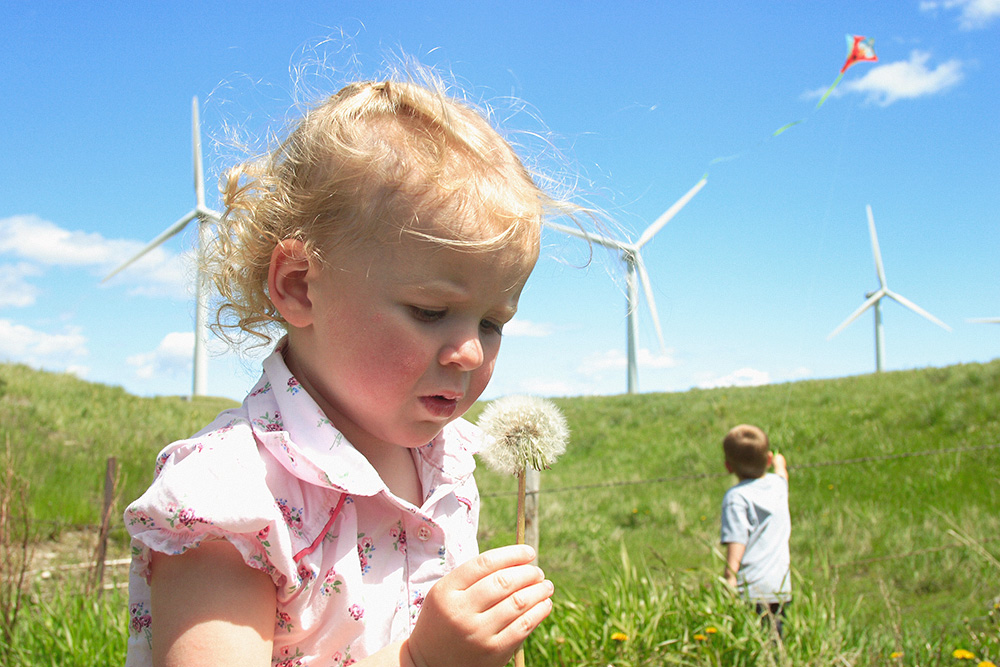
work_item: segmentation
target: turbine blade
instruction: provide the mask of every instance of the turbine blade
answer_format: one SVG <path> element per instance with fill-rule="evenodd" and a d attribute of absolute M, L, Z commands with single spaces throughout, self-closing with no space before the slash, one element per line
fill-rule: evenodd
<path fill-rule="evenodd" d="M 886 288 L 886 279 L 874 221 L 871 206 L 867 204 L 866 208 L 869 226 L 870 235 L 877 272 L 880 283 L 880 287 Z"/>
<path fill-rule="evenodd" d="M 216 223 L 222 222 L 221 221 L 222 214 L 212 209 L 205 207 L 196 210 L 196 213 L 201 217 L 212 221 Z"/>
<path fill-rule="evenodd" d="M 634 249 L 632 245 L 627 243 L 590 233 L 580 229 L 547 221 L 543 224 L 550 228 L 572 236 L 584 239 L 607 248 L 623 251 L 631 251 Z"/>
<path fill-rule="evenodd" d="M 642 247 L 646 243 L 682 209 L 707 183 L 707 175 L 698 182 L 684 195 L 678 200 L 651 225 L 644 231 L 635 245 L 637 249 Z"/>
<path fill-rule="evenodd" d="M 666 352 L 666 348 L 662 330 L 653 294 L 651 282 L 641 257 L 638 254 L 634 254 L 636 268 L 642 283 L 646 299 L 660 345 L 661 351 Z"/>
<path fill-rule="evenodd" d="M 194 178 L 196 197 L 196 205 L 198 209 L 203 209 L 205 205 L 204 190 L 204 181 L 202 155 L 200 133 L 200 126 L 198 104 L 198 97 L 194 96 L 192 102 L 192 123 Z"/>
<path fill-rule="evenodd" d="M 951 327 L 940 320 L 901 295 L 887 290 L 886 295 L 899 303 L 909 309 L 950 332 L 952 331 Z"/>
<path fill-rule="evenodd" d="M 197 211 L 191 211 L 168 228 L 154 239 L 135 255 L 122 264 L 100 281 L 105 282 L 122 271 L 133 263 L 152 250 L 183 230 L 187 224 L 198 216 Z"/>
<path fill-rule="evenodd" d="M 855 311 L 827 336 L 827 340 L 831 339 L 856 319 L 866 310 L 876 303 L 880 299 L 886 294 L 880 290 L 873 294 Z"/>
<path fill-rule="evenodd" d="M 966 321 L 970 323 L 1000 323 L 1000 317 L 989 317 L 985 318 L 968 318 Z"/>

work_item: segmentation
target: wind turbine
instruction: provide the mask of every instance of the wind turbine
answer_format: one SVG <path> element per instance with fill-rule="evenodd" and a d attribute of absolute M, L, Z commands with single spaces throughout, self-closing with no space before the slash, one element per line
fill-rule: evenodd
<path fill-rule="evenodd" d="M 619 252 L 626 268 L 627 311 L 627 346 L 628 368 L 627 385 L 629 394 L 638 393 L 637 373 L 637 360 L 638 312 L 639 300 L 637 278 L 642 282 L 647 302 L 661 348 L 665 349 L 664 339 L 656 308 L 650 280 L 640 253 L 641 248 L 653 238 L 707 183 L 707 175 L 698 182 L 648 227 L 634 243 L 617 240 L 584 231 L 580 229 L 549 222 L 544 223 L 554 229 Z"/>
<path fill-rule="evenodd" d="M 874 307 L 875 325 L 876 372 L 883 371 L 884 341 L 880 302 L 883 298 L 888 297 L 907 308 L 950 332 L 951 328 L 940 320 L 899 294 L 894 292 L 887 287 L 886 279 L 874 222 L 871 206 L 867 204 L 866 208 L 873 253 L 880 286 L 879 289 L 866 294 L 866 301 L 853 313 L 833 331 L 828 335 L 827 340 L 831 339 L 857 318 L 870 307 Z"/>
<path fill-rule="evenodd" d="M 967 322 L 972 323 L 1000 323 L 1000 317 L 988 317 L 986 318 L 973 318 L 967 319 Z"/>
<path fill-rule="evenodd" d="M 192 119 L 194 182 L 196 201 L 195 208 L 186 214 L 155 238 L 140 251 L 109 274 L 102 281 L 103 283 L 126 268 L 152 250 L 179 233 L 193 220 L 198 220 L 198 252 L 196 278 L 196 310 L 194 356 L 193 385 L 192 396 L 205 396 L 207 384 L 207 343 L 208 305 L 206 288 L 201 271 L 201 264 L 211 233 L 210 226 L 213 222 L 218 223 L 221 218 L 219 213 L 207 207 L 205 203 L 203 165 L 202 158 L 198 104 L 198 99 L 195 95 L 192 101 Z"/>

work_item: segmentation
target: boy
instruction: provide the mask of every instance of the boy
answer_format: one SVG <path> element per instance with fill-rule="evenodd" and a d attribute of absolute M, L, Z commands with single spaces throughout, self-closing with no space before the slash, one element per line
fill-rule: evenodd
<path fill-rule="evenodd" d="M 739 478 L 739 482 L 728 490 L 723 498 L 720 542 L 726 547 L 725 580 L 755 604 L 760 615 L 775 619 L 775 629 L 781 637 L 784 608 L 791 600 L 789 541 L 791 527 L 788 503 L 788 473 L 785 458 L 779 453 L 771 453 L 767 435 L 757 426 L 742 424 L 731 429 L 723 441 L 726 469 Z M 766 472 L 773 465 L 774 473 Z"/>

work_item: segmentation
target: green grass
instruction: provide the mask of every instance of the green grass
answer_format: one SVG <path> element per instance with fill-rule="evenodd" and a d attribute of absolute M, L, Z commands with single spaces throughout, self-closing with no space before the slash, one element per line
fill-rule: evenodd
<path fill-rule="evenodd" d="M 951 637 L 956 641 L 967 634 L 966 622 L 983 624 L 1000 598 L 1000 568 L 962 540 L 970 540 L 995 556 L 1000 548 L 1000 362 L 750 388 L 557 400 L 573 430 L 567 453 L 541 478 L 541 564 L 563 593 L 586 597 L 601 586 L 599 571 L 617 560 L 620 543 L 664 577 L 676 575 L 712 587 L 723 568 L 718 553 L 719 510 L 723 493 L 735 480 L 724 472 L 721 451 L 721 436 L 735 423 L 752 422 L 764 427 L 791 465 L 792 561 L 797 577 L 837 608 L 850 611 L 851 625 L 928 638 Z M 483 498 L 483 548 L 510 542 L 514 524 L 514 481 L 484 470 L 477 474 Z M 942 450 L 982 447 L 991 449 L 946 453 Z M 608 486 L 608 482 L 633 481 L 631 485 Z M 881 461 L 877 457 L 915 454 Z"/>
<path fill-rule="evenodd" d="M 950 651 L 967 647 L 980 659 L 1000 663 L 996 604 L 1000 597 L 1000 360 L 995 362 L 750 388 L 729 388 L 668 394 L 557 399 L 572 429 L 567 453 L 541 478 L 541 564 L 558 587 L 556 611 L 528 645 L 529 665 L 959 664 Z M 0 365 L 0 443 L 9 442 L 20 472 L 29 481 L 33 519 L 52 536 L 67 524 L 97 524 L 106 456 L 116 456 L 123 473 L 121 498 L 137 498 L 150 479 L 154 456 L 164 444 L 198 430 L 231 401 L 137 398 L 122 390 L 11 365 Z M 722 466 L 721 437 L 739 421 L 762 425 L 791 465 L 792 557 L 796 589 L 785 646 L 779 652 L 765 636 L 755 635 L 756 621 L 719 585 L 718 521 L 722 494 L 733 482 Z M 481 548 L 513 541 L 516 483 L 481 467 L 477 476 L 483 496 Z M 704 640 L 692 639 L 708 626 L 718 629 Z M 630 637 L 624 642 L 609 638 L 617 629 Z M 124 541 L 120 525 L 112 535 Z"/>
<path fill-rule="evenodd" d="M 65 525 L 92 525 L 98 523 L 104 495 L 104 477 L 107 457 L 116 457 L 120 475 L 120 496 L 129 500 L 137 498 L 151 481 L 155 454 L 167 443 L 191 434 L 206 425 L 218 412 L 235 404 L 227 399 L 205 398 L 189 401 L 178 397 L 142 398 L 128 394 L 123 389 L 85 382 L 71 375 L 46 373 L 20 365 L 0 365 L 0 448 L 8 442 L 20 473 L 30 483 L 33 517 L 39 529 L 51 525 L 49 532 L 56 533 Z"/>
<path fill-rule="evenodd" d="M 128 635 L 127 593 L 121 589 L 106 592 L 98 599 L 66 591 L 42 597 L 36 594 L 18 624 L 12 641 L 6 646 L 0 639 L 0 663 L 6 667 L 38 667 L 42 665 L 65 667 L 92 667 L 96 665 L 124 665 Z"/>

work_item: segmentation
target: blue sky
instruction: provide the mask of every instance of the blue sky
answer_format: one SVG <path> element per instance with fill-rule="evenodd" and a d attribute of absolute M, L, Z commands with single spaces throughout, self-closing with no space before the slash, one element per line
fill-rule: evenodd
<path fill-rule="evenodd" d="M 621 238 L 637 236 L 707 172 L 708 184 L 643 250 L 667 347 L 658 346 L 646 301 L 640 304 L 639 390 L 645 392 L 847 376 L 874 371 L 873 319 L 870 310 L 831 341 L 826 338 L 877 286 L 864 206 L 873 208 L 889 286 L 953 327 L 949 333 L 891 301 L 883 304 L 887 370 L 987 361 L 1000 354 L 1000 325 L 969 323 L 968 318 L 1000 317 L 1000 131 L 1000 1 L 886 3 L 395 2 L 201 3 L 8 3 L 0 32 L 0 359 L 73 374 L 143 395 L 190 392 L 193 306 L 186 266 L 194 234 L 179 235 L 116 279 L 101 285 L 101 277 L 193 207 L 190 100 L 200 97 L 210 206 L 219 207 L 215 184 L 234 151 L 217 143 L 228 126 L 259 136 L 285 119 L 295 99 L 335 91 L 344 78 L 378 75 L 388 54 L 401 52 L 454 75 L 472 98 L 491 103 L 514 138 L 542 134 L 547 141 L 522 141 L 527 160 L 573 184 L 576 196 L 605 210 Z M 626 389 L 624 275 L 617 257 L 598 249 L 588 267 L 583 243 L 547 230 L 542 256 L 505 338 L 494 380 L 485 398 L 521 392 L 555 396 L 623 393 Z M 240 399 L 257 376 L 256 363 L 216 348 L 209 370 L 208 393 Z M 817 95 L 833 82 L 846 56 L 845 33 L 873 36 L 879 62 L 855 65 L 821 109 Z M 773 138 L 771 132 L 795 119 L 806 121 Z M 526 111 L 508 115 L 514 97 Z"/>

